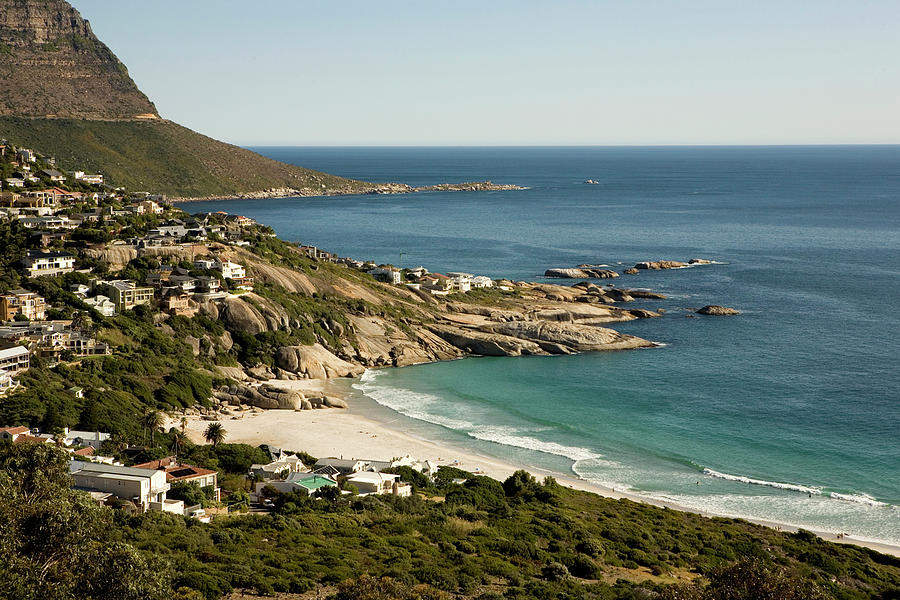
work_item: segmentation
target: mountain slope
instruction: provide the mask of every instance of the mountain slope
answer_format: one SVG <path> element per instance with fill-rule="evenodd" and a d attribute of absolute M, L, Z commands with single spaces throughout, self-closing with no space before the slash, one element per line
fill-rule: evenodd
<path fill-rule="evenodd" d="M 160 118 L 153 103 L 141 92 L 115 54 L 94 35 L 89 24 L 69 3 L 62 0 L 0 0 L 0 138 L 56 157 L 63 168 L 103 172 L 110 184 L 135 190 L 156 191 L 179 197 L 223 196 L 259 192 L 275 188 L 290 188 L 306 195 L 364 192 L 375 186 L 284 164 L 218 141 Z"/>
<path fill-rule="evenodd" d="M 223 196 L 261 191 L 271 188 L 291 188 L 303 195 L 365 192 L 374 186 L 275 161 L 245 149 L 214 140 L 167 120 L 127 121 L 108 121 L 77 119 L 36 119 L 17 117 L 0 117 L 0 138 L 4 137 L 14 144 L 32 148 L 55 157 L 63 168 L 102 172 L 112 185 L 125 187 L 133 191 L 159 192 L 178 197 Z"/>

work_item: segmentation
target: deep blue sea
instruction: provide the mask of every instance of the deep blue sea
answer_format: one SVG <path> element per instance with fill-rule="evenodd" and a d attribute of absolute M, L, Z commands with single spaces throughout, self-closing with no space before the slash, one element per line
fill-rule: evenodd
<path fill-rule="evenodd" d="M 634 302 L 632 306 L 666 310 L 664 317 L 614 325 L 616 329 L 665 344 L 655 349 L 558 357 L 482 358 L 370 372 L 355 387 L 360 405 L 421 435 L 506 459 L 546 468 L 715 513 L 772 520 L 900 544 L 900 164 L 900 146 L 842 147 L 474 148 L 254 148 L 273 158 L 357 179 L 425 184 L 484 180 L 528 186 L 522 191 L 215 202 L 184 206 L 190 212 L 220 210 L 248 215 L 274 227 L 282 238 L 316 245 L 358 259 L 539 281 L 545 269 L 591 263 L 624 268 L 640 260 L 708 258 L 719 264 L 621 277 L 616 284 L 665 292 L 667 300 Z M 738 317 L 690 317 L 693 309 L 713 302 L 741 309 Z"/>

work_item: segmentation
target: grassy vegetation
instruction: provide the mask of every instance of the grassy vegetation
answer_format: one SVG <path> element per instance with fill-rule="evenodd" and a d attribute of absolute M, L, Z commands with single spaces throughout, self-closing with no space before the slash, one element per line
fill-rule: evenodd
<path fill-rule="evenodd" d="M 780 592 L 772 598 L 889 598 L 900 585 L 900 561 L 870 551 L 827 543 L 806 532 L 787 534 L 739 521 L 703 517 L 565 489 L 549 479 L 540 484 L 521 471 L 504 482 L 458 472 L 468 478 L 465 484 L 453 484 L 447 476 L 436 484 L 445 501 L 411 498 L 376 497 L 311 500 L 300 494 L 279 496 L 274 514 L 234 517 L 203 526 L 166 514 L 118 518 L 120 540 L 178 565 L 172 586 L 199 590 L 207 598 L 217 598 L 235 588 L 246 588 L 261 594 L 308 591 L 316 586 L 341 582 L 360 599 L 390 597 L 543 598 L 675 598 L 769 598 L 720 594 L 707 581 L 722 581 L 737 570 Z M 395 596 L 364 595 L 365 577 L 390 578 L 384 589 L 396 588 Z"/>
<path fill-rule="evenodd" d="M 55 157 L 62 168 L 104 173 L 108 183 L 135 191 L 152 191 L 179 197 L 198 197 L 214 195 L 228 195 L 284 187 L 330 192 L 351 192 L 364 190 L 369 184 L 354 181 L 274 161 L 247 150 L 212 139 L 169 121 L 99 121 L 72 119 L 34 119 L 4 116 L 0 120 L 0 136 L 19 146 L 31 148 Z"/>

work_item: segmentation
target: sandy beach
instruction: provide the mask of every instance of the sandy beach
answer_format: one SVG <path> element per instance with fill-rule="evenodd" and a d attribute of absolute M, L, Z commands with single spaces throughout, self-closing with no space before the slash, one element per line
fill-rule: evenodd
<path fill-rule="evenodd" d="M 465 470 L 503 480 L 518 469 L 524 468 L 540 479 L 550 474 L 562 485 L 616 499 L 625 498 L 634 501 L 690 512 L 700 512 L 677 504 L 608 488 L 567 475 L 523 466 L 453 447 L 437 444 L 391 428 L 389 423 L 384 423 L 354 413 L 352 403 L 349 409 L 327 409 L 300 411 L 272 410 L 222 417 L 220 421 L 227 433 L 226 442 L 255 445 L 270 444 L 288 451 L 305 451 L 317 457 L 328 457 L 375 460 L 388 460 L 409 455 L 419 460 L 428 460 L 438 465 L 456 466 Z M 864 546 L 892 556 L 900 556 L 900 547 L 854 538 L 851 534 L 838 539 L 835 532 L 812 531 L 828 541 Z M 271 382 L 308 393 L 337 395 L 327 381 L 317 380 Z M 205 443 L 203 433 L 210 422 L 201 417 L 189 416 L 186 431 L 190 439 L 196 443 Z M 756 523 L 785 531 L 796 531 L 796 526 L 772 521 L 751 520 Z M 180 415 L 170 419 L 166 427 L 179 426 Z M 704 516 L 729 516 L 702 512 Z"/>

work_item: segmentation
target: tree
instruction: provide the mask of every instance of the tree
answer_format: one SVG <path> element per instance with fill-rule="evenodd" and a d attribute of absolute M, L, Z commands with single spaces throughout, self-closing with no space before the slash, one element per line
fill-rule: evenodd
<path fill-rule="evenodd" d="M 49 600 L 71 600 L 87 598 L 94 600 L 156 600 L 165 597 L 169 590 L 170 567 L 153 556 L 136 550 L 131 545 L 111 541 L 112 523 L 111 509 L 96 506 L 85 493 L 72 490 L 66 453 L 48 444 L 19 444 L 1 443 L 0 448 L 0 578 L 4 586 L 3 596 Z"/>
<path fill-rule="evenodd" d="M 150 431 L 150 445 L 155 446 L 155 432 L 163 426 L 163 419 L 162 414 L 158 411 L 151 411 L 146 413 L 143 419 L 144 427 Z"/>
<path fill-rule="evenodd" d="M 215 447 L 224 440 L 226 436 L 226 432 L 221 423 L 213 422 L 208 425 L 204 435 L 207 442 L 210 443 Z"/>
<path fill-rule="evenodd" d="M 176 459 L 179 454 L 181 449 L 189 442 L 186 432 L 172 429 L 172 447 L 175 453 Z"/>

